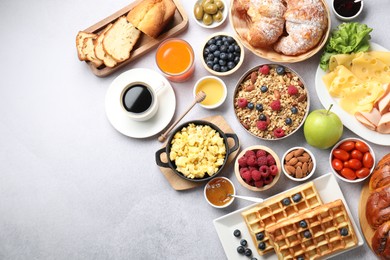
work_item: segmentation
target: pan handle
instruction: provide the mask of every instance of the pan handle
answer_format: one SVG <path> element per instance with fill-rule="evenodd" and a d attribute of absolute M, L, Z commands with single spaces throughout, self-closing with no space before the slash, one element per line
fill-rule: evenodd
<path fill-rule="evenodd" d="M 234 146 L 232 148 L 228 148 L 227 154 L 229 155 L 235 151 L 239 148 L 239 140 L 237 135 L 232 133 L 225 133 L 225 134 L 227 138 L 228 140 L 228 138 L 232 138 L 234 141 Z"/>
<path fill-rule="evenodd" d="M 161 154 L 166 153 L 166 148 L 164 148 L 166 147 L 162 148 L 156 152 L 155 156 L 156 164 L 161 167 L 168 168 L 170 168 L 169 164 L 166 162 L 162 162 L 161 159 Z"/>

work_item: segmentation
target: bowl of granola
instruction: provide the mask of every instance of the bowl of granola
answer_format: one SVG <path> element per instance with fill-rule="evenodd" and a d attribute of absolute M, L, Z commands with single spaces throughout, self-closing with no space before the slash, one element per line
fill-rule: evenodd
<path fill-rule="evenodd" d="M 234 110 L 236 117 L 242 126 L 252 135 L 264 140 L 278 140 L 286 138 L 295 133 L 303 124 L 308 114 L 310 105 L 310 100 L 308 90 L 302 78 L 294 71 L 290 68 L 284 65 L 274 64 L 262 64 L 249 70 L 239 79 L 234 92 L 233 99 Z"/>

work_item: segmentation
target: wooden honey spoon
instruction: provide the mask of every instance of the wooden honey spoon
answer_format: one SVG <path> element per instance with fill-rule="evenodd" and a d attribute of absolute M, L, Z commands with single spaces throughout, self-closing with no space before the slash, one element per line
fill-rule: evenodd
<path fill-rule="evenodd" d="M 206 97 L 206 96 L 205 92 L 201 91 L 197 93 L 193 102 L 183 114 L 162 134 L 160 135 L 158 139 L 160 142 L 164 142 L 172 129 L 177 125 L 180 121 L 195 105 L 196 104 L 202 102 Z"/>

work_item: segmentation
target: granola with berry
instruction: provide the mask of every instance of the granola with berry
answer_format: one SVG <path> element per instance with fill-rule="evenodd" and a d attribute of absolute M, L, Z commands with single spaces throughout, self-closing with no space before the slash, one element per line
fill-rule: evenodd
<path fill-rule="evenodd" d="M 279 139 L 287 136 L 295 132 L 303 123 L 304 119 L 307 115 L 309 108 L 308 94 L 303 82 L 296 73 L 284 66 L 273 64 L 266 64 L 257 67 L 249 71 L 242 82 L 240 83 L 235 92 L 234 103 L 235 114 L 242 125 L 252 134 L 263 139 Z"/>

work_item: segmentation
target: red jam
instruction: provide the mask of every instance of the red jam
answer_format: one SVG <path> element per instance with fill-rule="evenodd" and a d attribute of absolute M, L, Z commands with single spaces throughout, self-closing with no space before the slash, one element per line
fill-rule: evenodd
<path fill-rule="evenodd" d="M 352 17 L 358 13 L 361 7 L 361 2 L 359 2 L 355 3 L 354 0 L 334 0 L 334 8 L 337 13 L 341 16 L 346 17 Z"/>
<path fill-rule="evenodd" d="M 223 178 L 215 178 L 209 182 L 206 186 L 206 196 L 210 203 L 211 203 L 216 206 L 222 206 L 228 203 L 228 202 L 233 198 L 227 195 L 230 194 L 234 194 L 234 189 L 231 183 L 227 180 Z"/>

